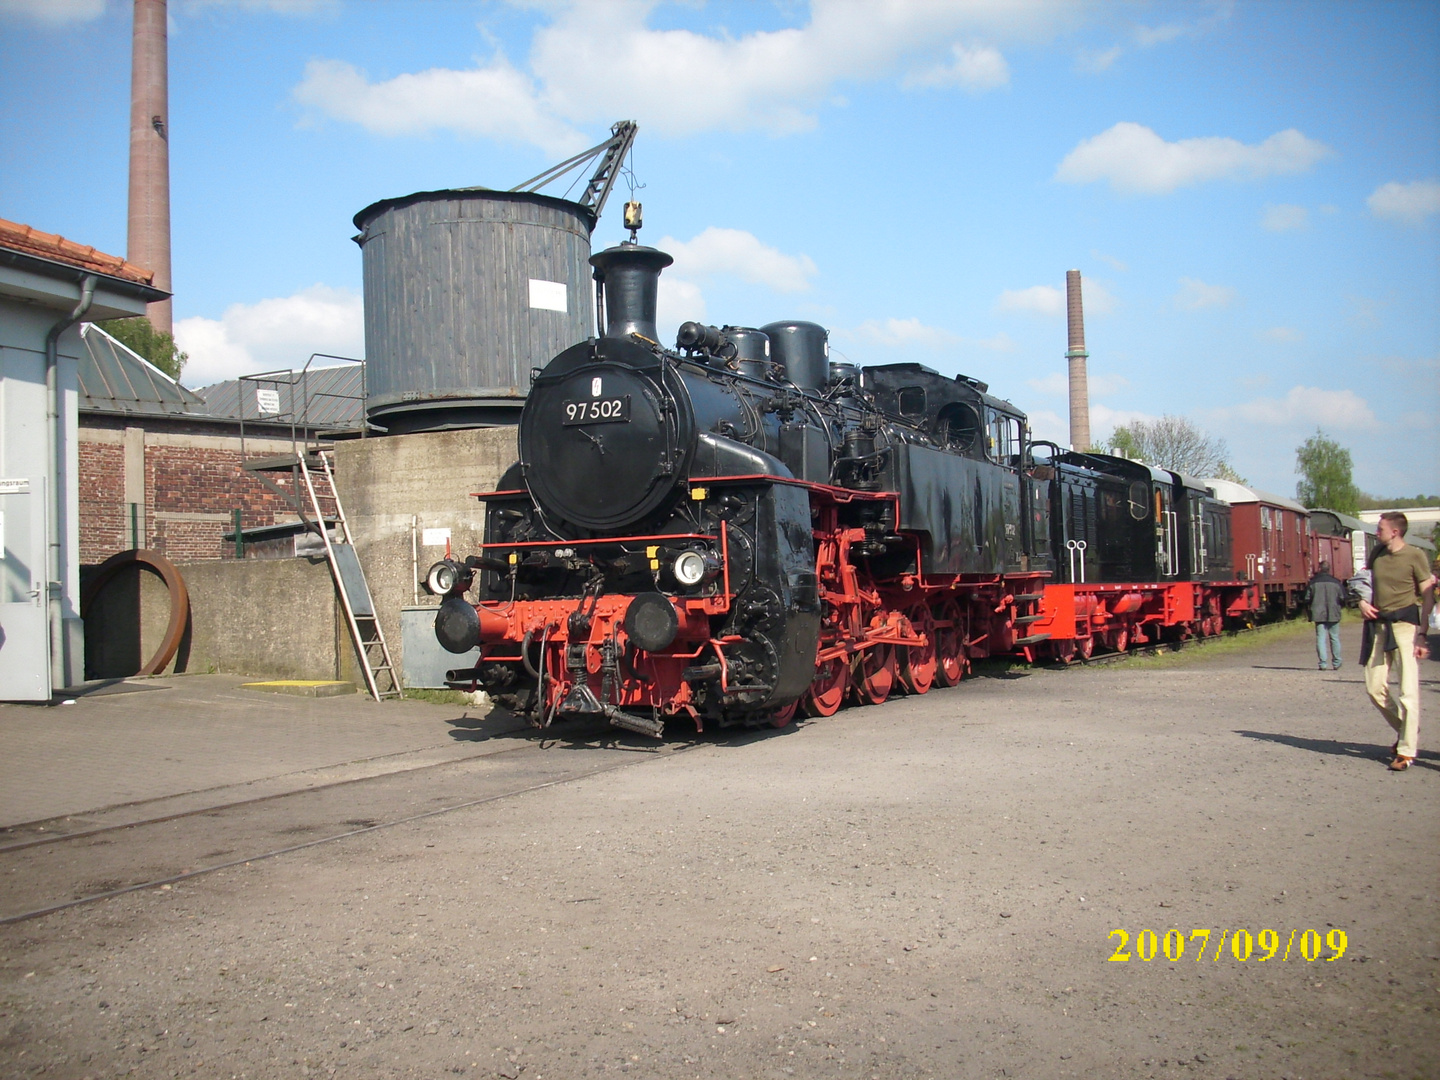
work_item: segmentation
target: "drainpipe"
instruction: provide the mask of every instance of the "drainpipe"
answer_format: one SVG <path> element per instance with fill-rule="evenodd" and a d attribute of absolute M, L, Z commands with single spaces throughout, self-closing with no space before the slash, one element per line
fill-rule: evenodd
<path fill-rule="evenodd" d="M 63 671 L 64 646 L 61 601 L 64 592 L 61 528 L 65 521 L 66 485 L 61 482 L 62 450 L 64 431 L 60 407 L 60 392 L 58 382 L 58 342 L 63 333 L 82 319 L 92 305 L 97 279 L 93 274 L 82 278 L 80 299 L 71 313 L 51 328 L 45 340 L 48 474 L 53 487 L 49 494 L 51 523 L 48 532 L 48 560 L 47 610 L 51 644 L 51 688 L 58 688 L 64 684 Z"/>

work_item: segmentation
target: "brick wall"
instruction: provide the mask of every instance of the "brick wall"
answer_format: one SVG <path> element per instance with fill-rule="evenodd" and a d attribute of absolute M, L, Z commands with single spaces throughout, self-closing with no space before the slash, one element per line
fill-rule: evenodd
<path fill-rule="evenodd" d="M 83 441 L 79 445 L 79 499 L 81 562 L 85 564 L 99 563 L 113 553 L 131 548 L 129 514 L 125 499 L 123 446 Z"/>
<path fill-rule="evenodd" d="M 221 536 L 232 528 L 234 509 L 241 509 L 243 527 L 270 525 L 293 518 L 293 506 L 243 469 L 239 439 L 224 435 L 184 434 L 160 431 L 128 432 L 114 428 L 85 427 L 83 417 L 79 437 L 81 562 L 91 565 L 132 546 L 130 502 L 140 503 L 140 546 L 159 551 L 177 563 L 233 558 L 234 544 Z M 290 442 L 246 439 L 246 453 L 251 456 L 290 452 Z"/>

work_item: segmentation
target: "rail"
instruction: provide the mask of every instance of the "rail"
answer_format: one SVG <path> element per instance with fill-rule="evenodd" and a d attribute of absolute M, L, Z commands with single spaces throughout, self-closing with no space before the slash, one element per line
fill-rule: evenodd
<path fill-rule="evenodd" d="M 358 426 L 361 438 L 369 434 L 363 413 L 366 390 L 366 368 L 363 360 L 334 354 L 312 353 L 300 370 L 280 369 L 242 376 L 237 380 L 238 402 L 237 407 L 242 460 L 248 460 L 246 424 L 251 426 L 250 440 L 259 437 L 255 429 L 259 425 L 266 425 L 265 437 L 273 437 L 274 426 L 288 427 L 293 451 L 297 456 L 322 449 L 322 433 L 333 434 L 349 430 L 351 425 L 319 421 L 317 417 L 320 401 L 353 401 L 359 404 Z M 316 372 L 311 369 L 316 360 L 335 360 L 360 365 L 361 378 L 358 395 L 311 386 Z M 247 417 L 247 397 L 253 405 L 255 415 Z"/>

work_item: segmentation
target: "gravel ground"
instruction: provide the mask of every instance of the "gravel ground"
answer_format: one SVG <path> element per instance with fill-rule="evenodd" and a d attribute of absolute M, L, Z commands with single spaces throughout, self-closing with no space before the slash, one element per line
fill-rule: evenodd
<path fill-rule="evenodd" d="M 1440 1074 L 1440 926 L 1436 906 L 1440 756 L 1429 751 L 1404 775 L 1383 768 L 1389 731 L 1365 701 L 1358 667 L 1320 674 L 1304 626 L 1224 647 L 1085 670 L 993 671 L 960 686 L 763 735 L 656 746 L 635 738 L 633 766 L 0 929 L 0 1073 L 6 1076 L 425 1077 L 893 1077 L 1434 1077 Z M 1180 930 L 1185 951 L 1172 961 L 1142 935 Z M 1434 733 L 1440 708 L 1433 661 L 1422 693 Z M 545 743 L 552 755 L 589 753 L 579 739 Z M 435 780 L 433 769 L 412 779 L 407 807 Z M 1244 952 L 1264 929 L 1276 932 L 1276 955 L 1261 962 L 1268 938 Z M 385 820 L 389 790 L 378 790 L 370 816 Z"/>

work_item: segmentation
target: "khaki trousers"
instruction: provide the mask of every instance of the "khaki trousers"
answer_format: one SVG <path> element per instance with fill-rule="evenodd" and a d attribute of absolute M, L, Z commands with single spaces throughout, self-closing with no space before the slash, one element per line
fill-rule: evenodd
<path fill-rule="evenodd" d="M 1419 709 L 1419 662 L 1415 656 L 1414 649 L 1418 627 L 1410 623 L 1395 622 L 1393 626 L 1397 650 L 1385 652 L 1383 631 L 1377 626 L 1372 651 L 1365 669 L 1366 688 L 1370 698 L 1397 735 L 1397 754 L 1414 759 L 1418 749 Z M 1399 687 L 1391 686 L 1392 674 L 1398 678 Z"/>

